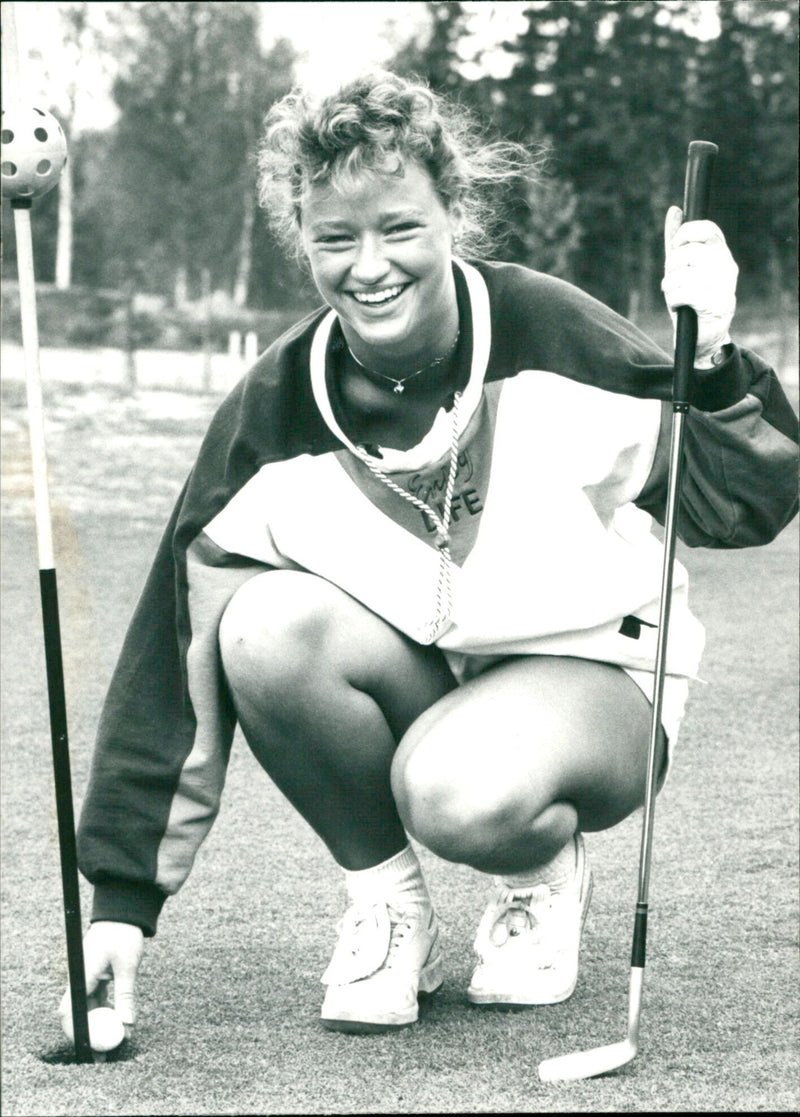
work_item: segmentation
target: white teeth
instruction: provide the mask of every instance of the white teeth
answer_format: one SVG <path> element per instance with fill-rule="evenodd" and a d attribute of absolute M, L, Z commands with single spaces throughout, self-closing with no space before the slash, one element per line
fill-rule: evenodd
<path fill-rule="evenodd" d="M 379 304 L 387 301 L 399 295 L 403 289 L 402 285 L 384 289 L 378 292 L 371 293 L 361 292 L 352 292 L 353 296 L 357 302 L 369 304 Z"/>

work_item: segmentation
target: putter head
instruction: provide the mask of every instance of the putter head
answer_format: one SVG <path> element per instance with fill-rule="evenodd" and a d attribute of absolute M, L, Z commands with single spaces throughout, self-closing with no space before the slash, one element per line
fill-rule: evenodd
<path fill-rule="evenodd" d="M 630 1063 L 637 1055 L 637 1045 L 629 1038 L 620 1042 L 592 1049 L 554 1057 L 540 1062 L 538 1070 L 540 1080 L 544 1082 L 575 1081 L 610 1073 Z"/>

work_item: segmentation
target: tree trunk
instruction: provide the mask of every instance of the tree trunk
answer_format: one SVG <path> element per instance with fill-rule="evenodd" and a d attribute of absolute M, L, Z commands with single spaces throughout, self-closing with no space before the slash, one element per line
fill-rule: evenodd
<path fill-rule="evenodd" d="M 247 304 L 252 261 L 252 237 L 256 213 L 256 199 L 252 184 L 248 183 L 244 198 L 244 208 L 237 267 L 233 291 L 233 300 L 235 307 L 244 308 Z"/>
<path fill-rule="evenodd" d="M 185 307 L 188 302 L 188 276 L 186 266 L 179 266 L 176 270 L 174 276 L 174 284 L 173 289 L 174 305 L 179 309 Z"/>
<path fill-rule="evenodd" d="M 135 285 L 133 279 L 128 279 L 125 284 L 125 326 L 124 341 L 125 363 L 125 390 L 130 394 L 135 393 L 137 386 L 137 376 L 134 299 L 135 293 Z"/>
<path fill-rule="evenodd" d="M 773 240 L 771 240 L 769 254 L 769 269 L 772 292 L 772 302 L 778 311 L 778 335 L 776 341 L 776 352 L 774 363 L 776 370 L 782 375 L 792 355 L 796 350 L 796 318 L 792 311 L 792 295 L 784 279 L 780 255 Z"/>
<path fill-rule="evenodd" d="M 643 229 L 634 255 L 631 251 L 633 266 L 630 271 L 627 301 L 627 318 L 638 325 L 643 315 L 648 315 L 653 307 L 652 293 L 654 264 L 651 240 L 647 231 Z"/>
<path fill-rule="evenodd" d="M 620 290 L 611 307 L 631 320 L 635 321 L 638 314 L 638 291 L 634 281 L 636 266 L 636 249 L 630 230 L 627 225 L 623 224 L 620 239 Z"/>
<path fill-rule="evenodd" d="M 56 289 L 60 291 L 68 290 L 71 286 L 73 251 L 73 184 L 72 163 L 69 157 L 61 173 L 58 190 L 57 241 L 56 245 L 55 282 Z"/>
<path fill-rule="evenodd" d="M 201 275 L 202 288 L 201 292 L 202 306 L 202 335 L 203 339 L 202 350 L 202 391 L 207 394 L 211 391 L 212 359 L 211 328 L 211 276 L 208 268 L 203 268 Z"/>

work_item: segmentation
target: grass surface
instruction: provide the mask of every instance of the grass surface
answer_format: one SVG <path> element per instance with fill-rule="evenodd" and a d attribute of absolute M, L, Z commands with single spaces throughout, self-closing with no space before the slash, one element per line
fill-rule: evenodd
<path fill-rule="evenodd" d="M 421 853 L 443 926 L 446 986 L 424 1007 L 421 1024 L 393 1036 L 353 1037 L 325 1032 L 318 1024 L 321 982 L 345 899 L 339 875 L 319 842 L 268 781 L 237 736 L 220 816 L 181 895 L 166 905 L 158 936 L 148 944 L 139 982 L 140 1023 L 122 1059 L 88 1067 L 71 1065 L 56 1015 L 66 969 L 22 386 L 4 385 L 2 609 L 2 1112 L 9 1115 L 102 1114 L 796 1111 L 798 1106 L 797 522 L 770 546 L 742 552 L 680 551 L 693 576 L 692 606 L 707 626 L 706 686 L 694 689 L 674 770 L 656 811 L 650 934 L 641 1052 L 632 1065 L 612 1077 L 568 1085 L 541 1085 L 535 1073 L 540 1058 L 623 1038 L 641 815 L 587 841 L 597 879 L 576 994 L 563 1005 L 521 1013 L 485 1012 L 466 1005 L 472 937 L 487 896 L 480 875 Z M 46 396 L 75 802 L 83 793 L 98 710 L 129 618 L 165 519 L 217 400 L 143 391 L 136 398 L 50 384 Z M 88 914 L 90 890 L 83 881 L 84 912 Z"/>

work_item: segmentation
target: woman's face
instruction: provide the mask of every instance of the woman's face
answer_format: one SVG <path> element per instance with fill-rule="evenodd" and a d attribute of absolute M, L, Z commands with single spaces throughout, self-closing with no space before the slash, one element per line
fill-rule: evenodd
<path fill-rule="evenodd" d="M 457 323 L 457 304 L 451 266 L 451 250 L 455 221 L 440 201 L 427 170 L 409 160 L 401 177 L 365 173 L 355 186 L 342 193 L 327 185 L 310 188 L 301 206 L 301 222 L 304 245 L 316 286 L 328 305 L 338 313 L 347 339 L 359 358 L 372 358 L 375 363 L 399 367 L 396 362 L 434 356 L 451 342 Z"/>

